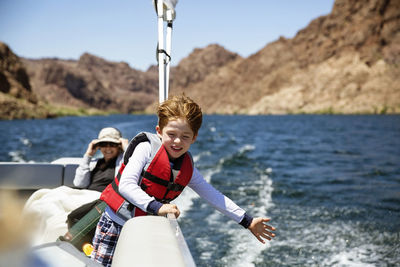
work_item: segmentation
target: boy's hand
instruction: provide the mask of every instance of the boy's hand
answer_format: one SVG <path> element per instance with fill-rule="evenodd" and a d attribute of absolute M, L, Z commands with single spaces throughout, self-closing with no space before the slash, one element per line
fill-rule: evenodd
<path fill-rule="evenodd" d="M 263 218 L 259 217 L 260 218 L 253 218 L 252 222 L 248 228 L 252 233 L 260 242 L 265 244 L 265 240 L 263 239 L 271 240 L 274 236 L 275 238 L 275 234 L 271 232 L 276 230 L 275 228 L 264 223 L 270 222 L 269 221 L 271 220 L 267 218 Z"/>
<path fill-rule="evenodd" d="M 172 213 L 174 214 L 176 218 L 178 218 L 180 214 L 180 212 L 178 208 L 175 204 L 163 204 L 159 210 L 158 211 L 158 215 L 163 216 L 167 215 L 168 213 Z"/>

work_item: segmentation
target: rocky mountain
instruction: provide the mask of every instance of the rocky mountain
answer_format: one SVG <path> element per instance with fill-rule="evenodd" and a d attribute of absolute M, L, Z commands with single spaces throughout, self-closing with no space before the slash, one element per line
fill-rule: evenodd
<path fill-rule="evenodd" d="M 0 119 L 38 118 L 51 117 L 52 115 L 38 100 L 37 95 L 32 91 L 29 78 L 24 65 L 19 58 L 12 52 L 8 46 L 0 42 Z"/>
<path fill-rule="evenodd" d="M 293 39 L 282 38 L 265 46 L 263 49 L 247 58 L 237 58 L 215 70 L 198 82 L 186 86 L 178 84 L 171 89 L 175 92 L 183 91 L 197 101 L 206 113 L 244 113 L 248 114 L 309 113 L 361 113 L 400 112 L 400 1 L 396 0 L 336 0 L 331 14 L 314 19 L 305 29 L 299 31 Z"/>
<path fill-rule="evenodd" d="M 251 56 L 244 58 L 216 44 L 196 49 L 175 67 L 171 68 L 171 95 L 183 92 L 198 102 L 205 113 L 281 114 L 296 113 L 400 113 L 400 0 L 336 0 L 331 13 L 311 21 L 309 25 L 298 32 L 294 38 L 288 39 L 282 37 L 266 46 Z M 106 111 L 115 111 L 125 113 L 140 111 L 154 112 L 154 105 L 158 98 L 158 77 L 157 68 L 153 66 L 145 72 L 133 69 L 123 62 L 111 62 L 90 54 L 84 54 L 77 60 L 45 59 L 36 60 L 26 59 L 19 60 L 6 45 L 0 45 L 0 84 L 1 118 L 12 118 L 14 113 L 5 110 L 21 110 L 16 108 L 23 100 L 26 105 L 39 106 L 43 103 L 49 103 L 54 106 L 62 106 L 86 109 L 94 108 Z M 50 116 L 50 112 L 41 115 Z"/>
<path fill-rule="evenodd" d="M 212 44 L 202 49 L 196 48 L 192 53 L 185 58 L 180 61 L 177 67 L 171 68 L 171 87 L 174 88 L 187 88 L 187 87 L 204 81 L 207 76 L 215 72 L 220 68 L 226 65 L 230 62 L 241 58 L 238 54 L 228 51 L 221 46 L 216 44 Z"/>
<path fill-rule="evenodd" d="M 23 59 L 31 79 L 32 86 L 39 97 L 51 103 L 59 105 L 66 105 L 84 108 L 93 107 L 103 110 L 114 110 L 118 112 L 127 113 L 144 110 L 146 106 L 155 101 L 158 94 L 158 78 L 157 73 L 151 72 L 143 72 L 130 68 L 129 65 L 123 62 L 110 62 L 96 56 L 85 53 L 76 61 L 71 60 L 49 59 L 33 60 Z"/>

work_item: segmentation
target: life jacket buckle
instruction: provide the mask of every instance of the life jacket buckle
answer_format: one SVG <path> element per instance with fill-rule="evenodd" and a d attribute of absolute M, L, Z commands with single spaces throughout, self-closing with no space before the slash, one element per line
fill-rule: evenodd
<path fill-rule="evenodd" d="M 167 189 L 171 191 L 182 191 L 180 190 L 181 186 L 180 185 L 173 182 L 168 182 Z"/>

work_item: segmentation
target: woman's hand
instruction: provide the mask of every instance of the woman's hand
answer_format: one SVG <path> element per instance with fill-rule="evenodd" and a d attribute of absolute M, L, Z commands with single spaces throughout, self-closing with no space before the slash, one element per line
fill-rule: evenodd
<path fill-rule="evenodd" d="M 261 243 L 265 244 L 265 240 L 263 239 L 266 239 L 270 241 L 274 236 L 275 238 L 275 234 L 271 232 L 276 230 L 275 228 L 266 224 L 266 223 L 270 221 L 271 220 L 267 218 L 263 218 L 259 217 L 260 218 L 254 218 L 248 228 L 252 233 Z"/>
<path fill-rule="evenodd" d="M 127 148 L 129 144 L 129 140 L 125 138 L 120 138 L 119 140 L 121 143 L 122 150 L 125 151 Z"/>
<path fill-rule="evenodd" d="M 164 216 L 168 214 L 168 213 L 172 213 L 174 214 L 176 218 L 178 218 L 180 214 L 180 212 L 178 208 L 175 204 L 163 204 L 160 209 L 159 209 L 157 214 L 161 216 Z"/>
<path fill-rule="evenodd" d="M 95 145 L 98 140 L 99 139 L 95 139 L 91 141 L 88 146 L 87 150 L 85 154 L 91 157 L 94 156 L 94 155 L 98 149 L 98 146 Z"/>

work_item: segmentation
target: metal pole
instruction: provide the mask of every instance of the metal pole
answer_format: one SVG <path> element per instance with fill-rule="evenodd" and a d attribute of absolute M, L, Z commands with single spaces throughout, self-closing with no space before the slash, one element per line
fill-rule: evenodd
<path fill-rule="evenodd" d="M 166 66 L 165 81 L 166 79 L 165 90 L 166 96 L 168 99 L 169 91 L 169 77 L 170 71 L 171 57 L 171 53 L 172 35 L 172 20 L 167 22 L 167 26 L 166 43 L 166 53 L 170 56 L 168 61 L 167 61 Z M 170 9 L 168 12 L 167 10 L 167 15 L 172 17 L 172 15 L 168 13 L 171 13 Z"/>
<path fill-rule="evenodd" d="M 158 52 L 159 74 L 159 101 L 160 103 L 166 100 L 165 87 L 165 68 L 164 59 L 165 57 L 163 53 L 161 52 L 164 48 L 164 34 L 163 13 L 163 0 L 159 0 L 157 1 L 158 21 Z"/>

